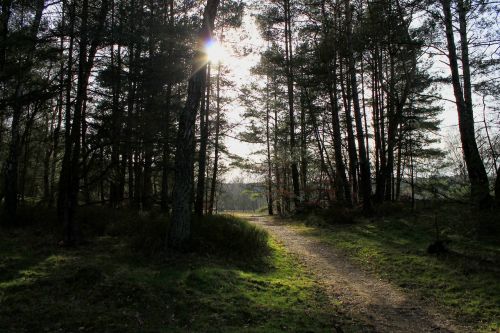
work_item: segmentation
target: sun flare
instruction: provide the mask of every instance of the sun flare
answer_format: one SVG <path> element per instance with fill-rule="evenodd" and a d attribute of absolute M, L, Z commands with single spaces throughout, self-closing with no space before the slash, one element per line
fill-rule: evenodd
<path fill-rule="evenodd" d="M 208 61 L 213 63 L 217 63 L 222 62 L 227 59 L 228 55 L 227 52 L 219 42 L 215 40 L 211 39 L 205 43 L 205 52 L 207 56 Z"/>

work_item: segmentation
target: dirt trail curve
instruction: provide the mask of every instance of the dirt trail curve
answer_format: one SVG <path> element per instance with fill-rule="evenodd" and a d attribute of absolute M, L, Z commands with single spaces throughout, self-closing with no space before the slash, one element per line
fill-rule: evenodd
<path fill-rule="evenodd" d="M 290 252 L 296 254 L 309 270 L 314 274 L 316 278 L 324 287 L 329 297 L 342 301 L 345 312 L 354 318 L 359 318 L 369 327 L 368 332 L 468 332 L 473 330 L 458 325 L 412 298 L 397 287 L 387 282 L 382 281 L 353 264 L 345 255 L 311 237 L 304 236 L 285 225 L 268 217 L 260 216 L 251 216 L 248 220 L 270 232 L 276 239 L 283 243 Z"/>

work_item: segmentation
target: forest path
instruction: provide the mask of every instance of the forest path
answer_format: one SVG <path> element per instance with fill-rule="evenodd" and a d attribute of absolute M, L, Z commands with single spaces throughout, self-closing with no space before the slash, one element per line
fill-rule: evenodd
<path fill-rule="evenodd" d="M 344 312 L 353 318 L 362 320 L 367 327 L 367 332 L 472 332 L 470 328 L 459 326 L 435 310 L 423 304 L 393 284 L 381 280 L 357 266 L 342 252 L 322 243 L 318 240 L 301 234 L 289 226 L 267 216 L 244 216 L 248 221 L 265 229 L 292 253 L 298 256 L 300 260 L 315 277 L 320 285 L 324 288 L 329 298 L 336 302 L 341 301 Z"/>

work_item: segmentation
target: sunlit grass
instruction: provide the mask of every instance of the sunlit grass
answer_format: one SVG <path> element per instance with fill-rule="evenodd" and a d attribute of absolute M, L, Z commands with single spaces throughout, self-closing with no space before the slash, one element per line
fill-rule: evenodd
<path fill-rule="evenodd" d="M 461 231 L 453 227 L 455 220 L 440 219 L 442 229 L 446 231 L 444 237 L 453 240 L 449 245 L 452 252 L 438 256 L 427 254 L 427 248 L 435 239 L 434 219 L 407 217 L 402 217 L 386 217 L 382 219 L 362 222 L 350 225 L 310 226 L 300 223 L 293 223 L 292 228 L 305 235 L 315 237 L 327 244 L 344 251 L 361 266 L 371 271 L 382 278 L 392 281 L 424 301 L 434 305 L 463 322 L 475 325 L 479 330 L 488 331 L 488 327 L 494 327 L 500 324 L 500 270 L 500 244 L 485 240 L 461 236 Z"/>

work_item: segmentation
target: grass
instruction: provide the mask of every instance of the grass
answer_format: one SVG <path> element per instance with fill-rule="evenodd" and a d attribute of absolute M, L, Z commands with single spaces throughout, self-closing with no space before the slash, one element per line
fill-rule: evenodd
<path fill-rule="evenodd" d="M 333 247 L 343 250 L 354 260 L 380 277 L 393 282 L 427 302 L 450 314 L 462 322 L 473 325 L 478 331 L 491 332 L 498 332 L 500 327 L 500 245 L 498 234 L 480 235 L 474 230 L 481 221 L 468 210 L 458 206 L 443 206 L 434 213 L 427 209 L 414 216 L 408 211 L 400 207 L 393 209 L 396 213 L 391 216 L 384 212 L 384 216 L 370 220 L 364 219 L 355 224 L 331 225 L 325 223 L 316 215 L 301 222 L 293 227 L 305 235 L 316 237 Z M 426 248 L 436 239 L 435 223 L 437 219 L 440 230 L 440 237 L 449 241 L 450 252 L 442 255 L 429 255 Z M 497 215 L 489 223 L 499 223 Z M 485 218 L 492 218 L 494 214 Z"/>
<path fill-rule="evenodd" d="M 199 241 L 200 248 L 208 251 L 182 254 L 161 252 L 139 251 L 136 247 L 148 237 L 126 237 L 118 231 L 117 224 L 100 228 L 100 235 L 88 236 L 85 244 L 75 249 L 65 249 L 58 246 L 56 237 L 43 225 L 35 224 L 18 229 L 0 230 L 0 332 L 7 332 L 284 332 L 332 332 L 336 326 L 342 326 L 345 331 L 357 331 L 356 323 L 340 314 L 337 305 L 330 302 L 309 273 L 279 244 L 267 237 L 263 238 L 263 231 L 253 229 L 239 219 L 223 218 L 219 228 L 228 229 L 233 238 L 246 234 L 244 241 L 266 242 L 267 251 L 253 254 L 261 260 L 252 260 L 248 249 L 233 256 L 220 252 L 228 246 L 233 249 L 242 244 L 237 241 L 218 239 L 216 235 Z M 222 219 L 214 218 L 197 230 L 205 230 Z M 229 245 L 214 247 L 216 242 L 228 241 Z M 150 226 L 153 231 L 159 226 Z M 227 232 L 218 230 L 218 234 Z"/>

